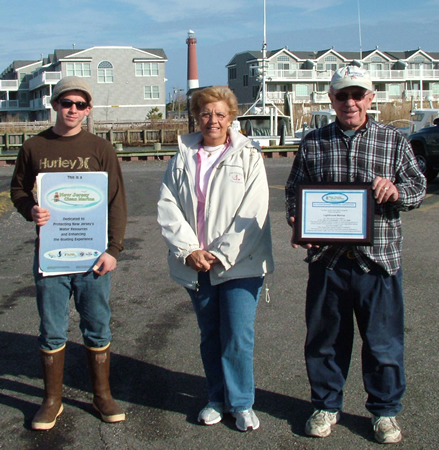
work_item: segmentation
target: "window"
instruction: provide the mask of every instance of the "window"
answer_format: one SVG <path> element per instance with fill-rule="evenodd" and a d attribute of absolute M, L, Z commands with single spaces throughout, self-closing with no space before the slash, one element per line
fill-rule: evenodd
<path fill-rule="evenodd" d="M 248 75 L 243 75 L 243 85 L 244 87 L 248 86 Z"/>
<path fill-rule="evenodd" d="M 390 84 L 388 89 L 389 95 L 394 96 L 395 96 L 399 97 L 401 94 L 401 86 L 398 84 Z"/>
<path fill-rule="evenodd" d="M 423 56 L 415 56 L 417 57 L 413 58 L 413 62 L 416 63 L 425 63 L 429 62 L 429 60 Z"/>
<path fill-rule="evenodd" d="M 430 86 L 432 87 L 432 91 L 435 96 L 438 96 L 439 94 L 439 83 L 434 83 Z"/>
<path fill-rule="evenodd" d="M 229 69 L 229 80 L 236 79 L 236 67 L 232 67 L 230 68 Z"/>
<path fill-rule="evenodd" d="M 296 96 L 308 96 L 309 94 L 309 86 L 304 84 L 300 84 L 296 86 Z"/>
<path fill-rule="evenodd" d="M 147 63 L 141 62 L 143 63 L 135 63 L 135 75 L 139 77 L 154 76 L 158 76 L 159 74 L 159 67 L 158 63 Z"/>
<path fill-rule="evenodd" d="M 98 66 L 98 83 L 113 83 L 113 65 L 108 61 L 102 61 Z"/>
<path fill-rule="evenodd" d="M 250 77 L 254 77 L 258 76 L 259 72 L 259 66 L 257 65 L 252 65 L 251 67 L 250 65 L 249 71 Z"/>
<path fill-rule="evenodd" d="M 325 126 L 328 125 L 329 122 L 328 117 L 327 115 L 322 115 L 320 122 L 320 128 Z"/>
<path fill-rule="evenodd" d="M 325 64 L 325 70 L 330 71 L 336 71 L 338 67 L 337 68 L 337 64 Z"/>
<path fill-rule="evenodd" d="M 160 97 L 160 95 L 159 86 L 145 86 L 144 89 L 144 98 L 148 100 L 155 99 L 159 99 Z"/>
<path fill-rule="evenodd" d="M 84 63 L 76 62 L 74 63 L 67 63 L 66 66 L 67 76 L 89 77 L 91 77 L 91 72 L 90 63 Z"/>
<path fill-rule="evenodd" d="M 289 61 L 289 57 L 286 55 L 280 55 L 277 59 L 277 61 Z"/>

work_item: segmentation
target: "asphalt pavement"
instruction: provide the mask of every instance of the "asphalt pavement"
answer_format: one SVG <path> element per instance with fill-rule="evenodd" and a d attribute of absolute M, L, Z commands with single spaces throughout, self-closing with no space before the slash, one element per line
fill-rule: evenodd
<path fill-rule="evenodd" d="M 304 304 L 307 270 L 302 249 L 295 250 L 289 245 L 290 231 L 285 221 L 283 188 L 292 163 L 290 158 L 265 159 L 270 186 L 270 207 L 276 271 L 268 280 L 271 301 L 267 304 L 264 291 L 257 312 L 255 359 L 256 401 L 254 408 L 261 421 L 260 429 L 243 434 L 235 428 L 233 419 L 228 414 L 220 424 L 208 427 L 197 424 L 197 414 L 207 401 L 203 371 L 199 355 L 199 335 L 195 316 L 186 291 L 169 279 L 166 258 L 166 248 L 156 222 L 156 204 L 160 180 L 167 163 L 162 161 L 122 162 L 129 207 L 129 218 L 124 251 L 113 274 L 112 295 L 112 367 L 111 378 L 113 395 L 127 413 L 126 422 L 116 424 L 104 424 L 92 409 L 89 379 L 76 310 L 71 305 L 64 383 L 64 411 L 51 431 L 35 432 L 30 429 L 31 419 L 39 407 L 43 393 L 37 341 L 38 325 L 34 286 L 31 271 L 35 230 L 13 208 L 7 196 L 13 167 L 0 165 L 0 449 L 196 449 L 369 449 L 381 447 L 374 440 L 368 413 L 364 407 L 365 399 L 360 370 L 360 339 L 357 332 L 350 374 L 346 385 L 344 412 L 330 437 L 325 439 L 309 438 L 303 433 L 305 422 L 313 409 L 309 401 L 309 389 L 303 355 L 303 344 L 305 335 Z M 403 430 L 403 442 L 396 447 L 410 449 L 437 449 L 438 391 L 438 260 L 439 178 L 429 185 L 428 197 L 420 209 L 403 214 L 404 251 L 403 258 L 406 313 L 406 369 L 408 386 L 399 420 Z"/>

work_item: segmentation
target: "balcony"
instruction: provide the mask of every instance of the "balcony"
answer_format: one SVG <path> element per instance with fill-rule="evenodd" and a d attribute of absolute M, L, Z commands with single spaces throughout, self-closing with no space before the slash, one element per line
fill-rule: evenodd
<path fill-rule="evenodd" d="M 405 98 L 410 99 L 416 100 L 420 100 L 422 95 L 423 100 L 438 100 L 439 96 L 438 94 L 436 94 L 431 90 L 422 90 L 424 91 L 416 90 L 405 90 L 404 93 Z"/>
<path fill-rule="evenodd" d="M 267 70 L 267 76 L 270 81 L 301 81 L 305 82 L 316 81 L 327 81 L 329 82 L 333 74 L 333 71 L 322 71 L 322 72 L 314 70 Z"/>
<path fill-rule="evenodd" d="M 30 101 L 30 106 L 31 110 L 51 109 L 50 96 L 44 96 L 41 98 L 34 99 Z"/>
<path fill-rule="evenodd" d="M 33 78 L 31 79 L 29 84 L 30 90 L 33 90 L 43 86 L 50 85 L 55 85 L 62 77 L 62 73 L 60 72 L 43 72 L 38 74 Z"/>
<path fill-rule="evenodd" d="M 19 101 L 17 100 L 0 100 L 0 110 L 2 111 L 15 110 L 19 108 Z"/>
<path fill-rule="evenodd" d="M 419 69 L 407 69 L 406 72 L 406 79 L 411 80 L 439 80 L 439 70 L 435 69 L 429 69 L 421 68 Z"/>
<path fill-rule="evenodd" d="M 18 91 L 19 85 L 19 84 L 18 80 L 0 80 L 0 91 Z"/>
<path fill-rule="evenodd" d="M 404 70 L 369 70 L 373 82 L 402 82 L 408 80 L 435 80 L 439 81 L 439 70 L 435 69 L 406 69 Z M 268 69 L 267 74 L 268 81 L 279 82 L 279 81 L 314 82 L 330 82 L 331 79 L 334 72 L 329 70 L 320 71 L 318 70 L 272 70 Z"/>

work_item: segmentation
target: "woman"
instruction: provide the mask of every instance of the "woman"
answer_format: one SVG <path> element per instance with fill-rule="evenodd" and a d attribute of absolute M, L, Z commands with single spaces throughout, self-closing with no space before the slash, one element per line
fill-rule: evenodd
<path fill-rule="evenodd" d="M 256 309 L 265 274 L 273 271 L 270 228 L 268 214 L 268 185 L 262 155 L 249 139 L 230 128 L 238 109 L 236 97 L 230 89 L 223 87 L 210 87 L 194 92 L 191 101 L 191 112 L 199 124 L 200 131 L 179 138 L 179 151 L 169 164 L 162 181 L 158 206 L 158 221 L 169 250 L 168 259 L 171 277 L 186 288 L 192 300 L 201 334 L 200 350 L 208 386 L 209 404 L 199 412 L 198 421 L 210 426 L 221 421 L 224 412 L 230 412 L 236 419 L 236 426 L 240 431 L 254 430 L 259 427 L 259 421 L 252 408 L 255 390 L 253 372 L 254 326 Z"/>

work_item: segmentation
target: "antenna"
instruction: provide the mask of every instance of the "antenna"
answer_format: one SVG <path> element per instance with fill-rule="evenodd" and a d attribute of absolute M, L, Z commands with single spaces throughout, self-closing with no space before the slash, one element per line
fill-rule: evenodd
<path fill-rule="evenodd" d="M 359 33 L 359 37 L 360 55 L 360 61 L 362 61 L 362 41 L 361 24 L 360 7 L 360 0 L 357 0 L 358 6 L 358 15 Z"/>
<path fill-rule="evenodd" d="M 262 104 L 263 112 L 265 115 L 265 111 L 266 87 L 266 52 L 267 48 L 266 35 L 266 0 L 264 0 L 264 18 L 263 25 L 264 29 L 263 31 L 264 35 L 263 35 L 262 58 Z"/>

